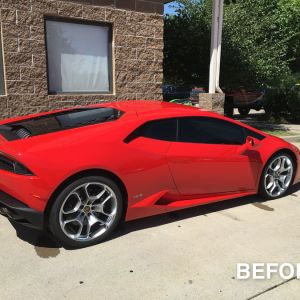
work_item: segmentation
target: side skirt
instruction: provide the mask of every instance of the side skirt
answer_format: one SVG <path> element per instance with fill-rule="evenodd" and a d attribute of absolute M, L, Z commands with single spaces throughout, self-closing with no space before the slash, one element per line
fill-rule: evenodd
<path fill-rule="evenodd" d="M 164 213 L 178 210 L 206 204 L 243 197 L 257 194 L 257 191 L 247 191 L 231 193 L 200 195 L 196 198 L 186 197 L 181 197 L 184 199 L 179 199 L 171 196 L 166 193 L 169 191 L 162 191 L 156 194 L 150 196 L 131 206 L 129 204 L 126 217 L 126 221 L 128 221 L 136 219 L 160 214 Z"/>

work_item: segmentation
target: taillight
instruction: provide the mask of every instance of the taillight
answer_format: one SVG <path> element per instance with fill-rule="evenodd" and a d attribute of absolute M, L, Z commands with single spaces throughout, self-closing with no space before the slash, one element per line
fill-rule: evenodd
<path fill-rule="evenodd" d="M 0 154 L 0 170 L 4 170 L 9 172 L 21 175 L 34 175 L 31 171 L 22 164 L 9 157 Z"/>

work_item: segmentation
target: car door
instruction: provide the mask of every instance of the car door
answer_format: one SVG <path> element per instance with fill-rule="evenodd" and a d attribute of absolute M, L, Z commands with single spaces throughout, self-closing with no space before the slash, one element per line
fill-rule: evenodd
<path fill-rule="evenodd" d="M 255 189 L 258 175 L 257 173 L 259 162 L 259 153 L 255 151 L 244 151 L 245 136 L 243 128 L 236 124 L 221 119 L 210 117 L 186 117 L 182 118 L 178 118 L 178 133 L 177 142 L 172 143 L 167 155 L 171 172 L 178 190 L 182 195 L 199 195 L 235 192 L 250 191 Z"/>
<path fill-rule="evenodd" d="M 125 147 L 126 151 L 121 154 L 127 158 L 123 163 L 121 172 L 125 174 L 127 179 L 127 188 L 131 190 L 138 190 L 135 200 L 139 201 L 161 191 L 173 191 L 178 193 L 171 175 L 167 159 L 167 153 L 171 145 L 171 142 L 176 140 L 177 124 L 177 119 L 160 119 L 152 121 L 148 121 L 144 123 L 131 133 L 124 141 L 128 145 Z"/>

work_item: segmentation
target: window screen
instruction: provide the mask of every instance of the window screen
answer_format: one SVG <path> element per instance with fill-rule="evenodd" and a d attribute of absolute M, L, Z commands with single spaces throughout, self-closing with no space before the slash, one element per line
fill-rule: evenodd
<path fill-rule="evenodd" d="M 228 144 L 241 145 L 245 143 L 245 137 L 243 129 L 239 126 L 235 124 L 225 121 L 219 119 L 206 117 L 189 117 L 185 118 L 179 118 L 178 139 L 179 142 L 195 143 L 212 144 Z"/>
<path fill-rule="evenodd" d="M 48 72 L 49 92 L 53 94 L 60 93 L 68 93 L 72 92 L 81 93 L 97 93 L 110 92 L 111 87 L 110 76 L 111 61 L 110 32 L 110 28 L 106 26 L 88 24 L 53 20 L 46 20 L 47 60 L 48 58 Z"/>

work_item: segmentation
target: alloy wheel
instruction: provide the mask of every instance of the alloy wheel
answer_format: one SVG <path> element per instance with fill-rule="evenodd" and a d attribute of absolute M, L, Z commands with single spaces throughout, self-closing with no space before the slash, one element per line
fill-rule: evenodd
<path fill-rule="evenodd" d="M 264 180 L 264 184 L 265 190 L 268 195 L 272 197 L 278 197 L 284 194 L 288 189 L 291 183 L 293 176 L 294 168 L 292 160 L 288 156 L 282 155 L 283 156 L 278 156 L 271 161 L 268 166 L 266 170 Z"/>
<path fill-rule="evenodd" d="M 65 235 L 71 239 L 77 241 L 81 241 L 83 242 L 92 240 L 104 234 L 109 228 L 115 219 L 117 212 L 117 197 L 113 190 L 107 184 L 96 182 L 88 182 L 73 189 L 64 200 L 59 213 L 59 220 L 60 226 Z"/>

